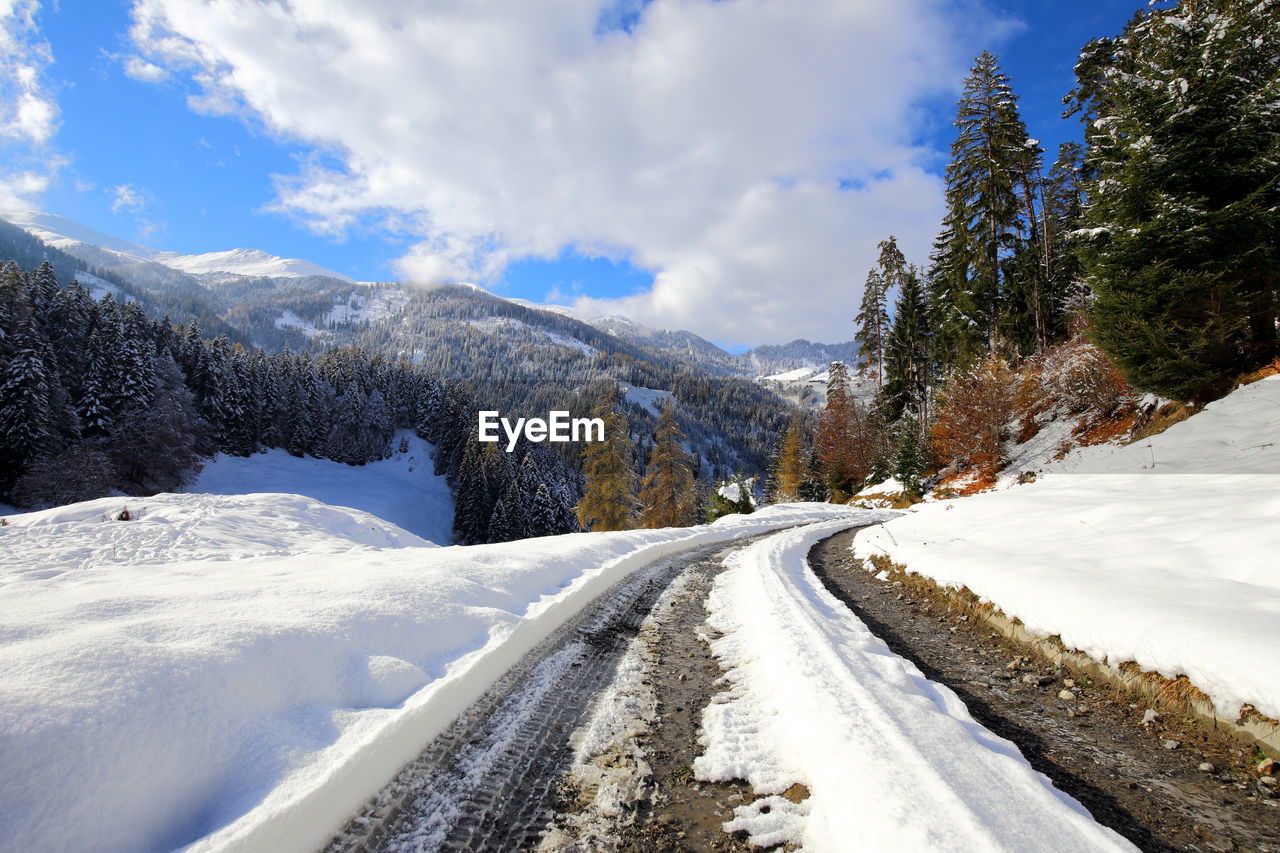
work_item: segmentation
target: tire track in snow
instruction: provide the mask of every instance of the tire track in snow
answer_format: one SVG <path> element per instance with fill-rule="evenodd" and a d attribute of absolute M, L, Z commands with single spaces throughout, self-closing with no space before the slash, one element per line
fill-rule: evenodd
<path fill-rule="evenodd" d="M 623 581 L 524 658 L 353 818 L 328 847 L 328 852 L 521 850 L 536 847 L 561 804 L 557 786 L 573 761 L 572 733 L 587 721 L 595 698 L 612 683 L 618 663 L 660 595 L 674 577 L 701 561 L 717 561 L 722 554 L 756 540 L 750 539 L 726 545 L 722 543 L 658 562 Z"/>

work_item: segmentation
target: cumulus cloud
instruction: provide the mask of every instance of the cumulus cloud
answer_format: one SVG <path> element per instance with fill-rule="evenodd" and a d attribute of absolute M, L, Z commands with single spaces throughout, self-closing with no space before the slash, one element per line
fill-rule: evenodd
<path fill-rule="evenodd" d="M 167 79 L 169 73 L 163 68 L 136 56 L 130 56 L 125 60 L 124 69 L 126 75 L 141 82 L 156 83 Z"/>
<path fill-rule="evenodd" d="M 6 210 L 33 206 L 35 198 L 45 191 L 65 161 L 46 148 L 57 127 L 58 108 L 44 81 L 44 69 L 54 61 L 49 45 L 41 36 L 36 19 L 40 4 L 35 0 L 0 0 L 0 153 L 11 165 L 0 174 L 0 203 Z"/>
<path fill-rule="evenodd" d="M 407 3 L 387 0 L 260 3 L 253 0 L 135 0 L 132 37 L 147 62 L 199 84 L 190 106 L 205 112 L 253 116 L 277 134 L 312 145 L 318 154 L 294 175 L 278 177 L 275 206 L 323 233 L 339 235 L 357 224 L 388 228 L 417 239 L 398 265 L 405 278 L 426 282 L 454 279 L 494 281 L 514 258 L 556 258 L 564 248 L 631 261 L 656 273 L 651 291 L 621 299 L 578 298 L 584 310 L 624 311 L 652 325 L 687 328 L 728 341 L 782 341 L 793 337 L 844 338 L 877 242 L 894 232 L 909 252 L 922 260 L 941 214 L 940 179 L 929 171 L 937 153 L 919 148 L 922 101 L 952 93 L 974 48 L 973 33 L 997 25 L 979 4 L 927 0 L 727 0 L 586 0 Z"/>

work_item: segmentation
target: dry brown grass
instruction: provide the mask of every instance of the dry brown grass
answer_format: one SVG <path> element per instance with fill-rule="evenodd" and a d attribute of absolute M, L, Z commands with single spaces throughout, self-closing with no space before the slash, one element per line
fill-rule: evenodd
<path fill-rule="evenodd" d="M 1162 405 L 1147 420 L 1136 423 L 1130 442 L 1136 442 L 1160 434 L 1172 426 L 1187 419 L 1197 411 L 1191 404 L 1176 402 L 1170 402 Z"/>
<path fill-rule="evenodd" d="M 1131 409 L 1115 413 L 1111 416 L 1094 421 L 1088 419 L 1082 422 L 1073 433 L 1081 446 L 1089 446 L 1107 442 L 1131 433 L 1137 420 L 1137 412 Z"/>
<path fill-rule="evenodd" d="M 1255 371 L 1243 375 L 1237 379 L 1233 386 L 1232 390 L 1268 377 L 1280 374 L 1280 357 L 1277 357 L 1275 360 Z"/>

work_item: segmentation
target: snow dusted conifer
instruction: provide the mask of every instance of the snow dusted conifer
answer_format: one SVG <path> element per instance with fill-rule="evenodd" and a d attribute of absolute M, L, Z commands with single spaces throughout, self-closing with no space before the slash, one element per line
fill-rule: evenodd
<path fill-rule="evenodd" d="M 642 483 L 639 497 L 641 506 L 640 523 L 642 527 L 655 528 L 686 526 L 698 523 L 692 462 L 683 445 L 685 438 L 676 421 L 674 401 L 667 399 L 658 421 L 655 442 Z"/>
<path fill-rule="evenodd" d="M 1221 0 L 1160 7 L 1135 15 L 1119 38 L 1097 39 L 1086 45 L 1076 69 L 1078 84 L 1068 100 L 1086 122 L 1087 172 L 1083 259 L 1093 299 L 1090 336 L 1135 387 L 1179 400 L 1206 401 L 1226 390 L 1238 374 L 1277 357 L 1277 321 L 1280 299 L 1280 105 L 1280 0 Z"/>
<path fill-rule="evenodd" d="M 810 446 L 806 451 L 804 458 L 805 470 L 805 476 L 800 485 L 798 500 L 809 502 L 824 502 L 828 500 L 828 492 L 825 484 L 820 462 L 814 448 Z"/>
<path fill-rule="evenodd" d="M 890 328 L 890 318 L 887 310 L 889 295 L 900 289 L 907 270 L 906 259 L 897 244 L 896 237 L 892 236 L 878 244 L 879 254 L 877 266 L 869 271 L 859 313 L 854 321 L 859 325 L 854 339 L 860 344 L 859 353 L 864 362 L 864 370 L 875 373 L 877 390 L 883 385 L 885 348 Z"/>
<path fill-rule="evenodd" d="M 512 502 L 507 500 L 508 496 L 504 495 L 498 499 L 487 525 L 487 541 L 491 543 L 499 543 L 513 541 L 523 537 L 517 521 L 514 516 Z"/>
<path fill-rule="evenodd" d="M 888 319 L 886 302 L 887 284 L 880 269 L 874 268 L 868 272 L 859 311 L 855 319 L 856 324 L 855 341 L 858 345 L 858 354 L 863 364 L 863 371 L 873 376 L 878 388 L 883 381 L 884 340 L 888 325 Z"/>
<path fill-rule="evenodd" d="M 74 402 L 81 427 L 82 435 L 88 438 L 106 436 L 110 431 L 114 418 L 111 406 L 113 371 L 110 352 L 112 341 L 108 331 L 94 328 L 90 333 L 86 349 L 86 361 L 80 397 Z"/>
<path fill-rule="evenodd" d="M 561 510 L 552 496 L 552 492 L 545 483 L 540 483 L 537 487 L 529 512 L 527 535 L 533 537 L 555 535 L 565 532 L 570 532 L 561 529 Z"/>
<path fill-rule="evenodd" d="M 914 498 L 921 498 L 923 491 L 921 478 L 927 467 L 928 461 L 926 448 L 922 439 L 920 426 L 914 415 L 908 411 L 897 423 L 897 435 L 894 453 L 892 475 L 902 484 L 906 494 Z"/>
<path fill-rule="evenodd" d="M 15 278 L 7 275 L 0 282 L 0 297 L 5 323 L 0 341 L 0 472 L 0 492 L 7 491 L 13 485 L 13 479 L 29 459 L 53 451 L 58 434 L 51 398 L 51 376 L 45 358 L 47 348 L 39 332 L 31 303 L 26 293 L 21 276 Z"/>
<path fill-rule="evenodd" d="M 454 490 L 455 500 L 455 511 L 453 525 L 453 540 L 455 544 L 468 545 L 484 543 L 488 538 L 488 522 L 494 508 L 488 499 L 489 489 L 478 441 L 471 441 L 466 447 Z"/>
<path fill-rule="evenodd" d="M 957 105 L 956 133 L 946 174 L 948 211 L 934 253 L 931 275 L 936 297 L 943 306 L 945 355 L 953 364 L 963 364 L 985 352 L 996 351 L 1002 326 L 1011 324 L 1006 313 L 1026 310 L 1011 300 L 1004 268 L 1007 257 L 1019 247 L 1019 231 L 1029 226 L 1023 216 L 1025 202 L 1020 191 L 1028 176 L 1028 138 L 1009 79 L 993 54 L 984 51 L 975 61 Z"/>
<path fill-rule="evenodd" d="M 1083 214 L 1084 200 L 1082 185 L 1084 150 L 1077 142 L 1060 144 L 1058 156 L 1045 179 L 1043 194 L 1044 250 L 1046 274 L 1046 300 L 1050 308 L 1050 333 L 1054 341 L 1077 330 L 1070 325 L 1080 319 L 1087 309 L 1089 300 L 1075 234 L 1080 227 Z"/>

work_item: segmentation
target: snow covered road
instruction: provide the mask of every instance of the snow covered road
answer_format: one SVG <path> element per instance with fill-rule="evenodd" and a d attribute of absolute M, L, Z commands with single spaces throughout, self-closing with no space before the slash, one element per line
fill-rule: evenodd
<path fill-rule="evenodd" d="M 115 520 L 125 502 L 117 497 L 9 517 L 0 540 L 0 851 L 313 850 L 532 648 L 619 581 L 654 562 L 693 549 L 824 519 L 864 517 L 858 511 L 829 505 L 786 505 L 700 527 L 550 537 L 492 546 L 439 548 L 373 516 L 292 495 L 164 495 L 127 501 L 133 520 Z"/>
<path fill-rule="evenodd" d="M 712 651 L 727 672 L 728 689 L 703 712 L 706 752 L 693 764 L 696 777 L 707 780 L 747 779 L 758 793 L 775 793 L 738 809 L 729 828 L 747 830 L 757 844 L 797 843 L 811 851 L 857 849 L 959 851 L 1050 849 L 1057 851 L 1131 850 L 1127 841 L 1095 822 L 1081 806 L 1032 769 L 1013 745 L 980 726 L 952 691 L 925 678 L 915 665 L 895 655 L 822 585 L 804 560 L 812 544 L 850 525 L 835 521 L 780 532 L 730 556 L 730 568 L 719 577 L 709 599 L 709 626 L 723 635 L 712 641 Z M 810 796 L 797 803 L 780 795 L 797 782 L 807 787 Z"/>

